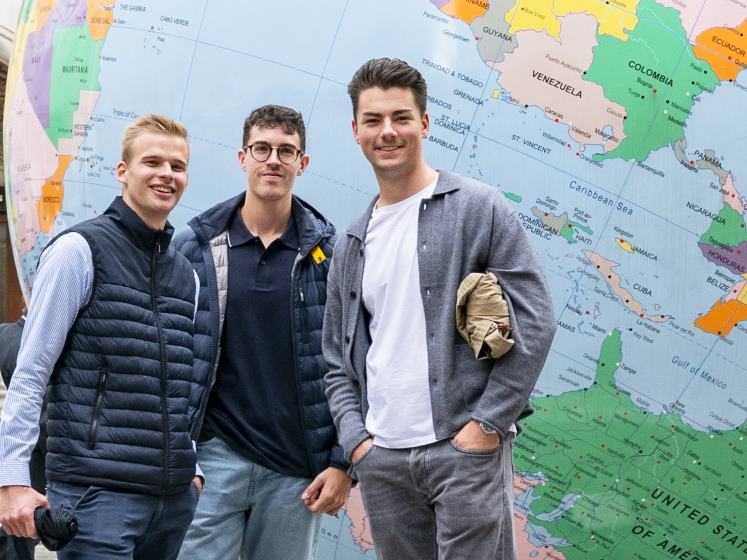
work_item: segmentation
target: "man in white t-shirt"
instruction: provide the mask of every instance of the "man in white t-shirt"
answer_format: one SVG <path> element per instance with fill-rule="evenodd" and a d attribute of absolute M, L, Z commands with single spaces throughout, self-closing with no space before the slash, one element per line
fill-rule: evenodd
<path fill-rule="evenodd" d="M 324 328 L 324 352 L 328 363 L 327 394 L 341 444 L 359 481 L 379 556 L 385 559 L 465 558 L 515 558 L 512 524 L 512 476 L 511 447 L 517 420 L 531 413 L 528 399 L 544 363 L 556 328 L 549 293 L 536 255 L 515 213 L 497 189 L 446 171 L 433 169 L 425 161 L 421 145 L 429 131 L 426 84 L 418 71 L 399 59 L 371 59 L 358 70 L 347 88 L 353 104 L 353 135 L 375 172 L 380 192 L 367 211 L 339 238 L 330 272 Z M 455 327 L 455 304 L 459 283 L 471 272 L 495 273 L 509 306 L 515 346 L 499 360 L 478 360 Z"/>

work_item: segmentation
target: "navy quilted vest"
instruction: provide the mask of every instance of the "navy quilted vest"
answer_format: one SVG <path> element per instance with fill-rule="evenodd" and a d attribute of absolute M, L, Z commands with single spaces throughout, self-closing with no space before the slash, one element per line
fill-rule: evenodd
<path fill-rule="evenodd" d="M 192 268 L 187 260 L 170 246 L 173 229 L 156 232 L 151 229 L 118 197 L 103 215 L 69 228 L 86 238 L 93 254 L 94 276 L 91 297 L 74 322 L 52 376 L 48 392 L 48 434 L 47 476 L 49 480 L 81 485 L 94 485 L 132 492 L 163 495 L 184 491 L 195 474 L 195 457 L 189 433 L 188 412 L 193 362 L 193 327 L 195 284 Z"/>

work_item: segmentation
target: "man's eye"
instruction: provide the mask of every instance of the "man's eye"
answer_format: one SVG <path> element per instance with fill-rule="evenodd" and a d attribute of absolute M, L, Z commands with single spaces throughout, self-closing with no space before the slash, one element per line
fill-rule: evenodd
<path fill-rule="evenodd" d="M 279 150 L 281 156 L 288 157 L 294 157 L 296 154 L 296 149 L 292 147 L 281 147 Z"/>
<path fill-rule="evenodd" d="M 263 145 L 255 145 L 253 148 L 254 153 L 258 155 L 265 155 L 269 153 L 271 149 L 269 146 Z"/>

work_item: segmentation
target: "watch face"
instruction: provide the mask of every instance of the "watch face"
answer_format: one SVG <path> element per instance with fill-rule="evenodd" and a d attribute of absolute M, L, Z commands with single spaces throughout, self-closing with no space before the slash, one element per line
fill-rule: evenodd
<path fill-rule="evenodd" d="M 480 421 L 479 426 L 484 433 L 486 434 L 490 434 L 497 433 L 497 430 L 494 429 L 482 422 L 481 423 Z"/>

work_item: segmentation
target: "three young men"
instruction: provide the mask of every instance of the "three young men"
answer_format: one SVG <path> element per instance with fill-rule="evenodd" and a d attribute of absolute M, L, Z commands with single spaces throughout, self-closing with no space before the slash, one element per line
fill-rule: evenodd
<path fill-rule="evenodd" d="M 176 246 L 193 263 L 201 282 L 195 337 L 195 379 L 209 387 L 202 398 L 197 426 L 202 428 L 196 452 L 207 482 L 179 559 L 310 559 L 314 557 L 321 513 L 335 514 L 344 503 L 351 485 L 325 396 L 324 375 L 327 369 L 321 353 L 321 334 L 327 275 L 333 250 L 334 228 L 320 213 L 292 193 L 293 184 L 310 163 L 305 150 L 305 127 L 300 113 L 285 107 L 267 105 L 254 110 L 244 124 L 242 148 L 238 152 L 239 165 L 246 176 L 246 190 L 191 220 L 187 231 L 177 236 Z"/>
<path fill-rule="evenodd" d="M 462 558 L 515 558 L 512 524 L 512 474 L 511 451 L 516 421 L 531 412 L 528 399 L 547 355 L 554 332 L 553 310 L 540 264 L 517 217 L 498 190 L 450 172 L 433 170 L 424 160 L 422 144 L 429 131 L 426 84 L 419 72 L 398 59 L 370 59 L 356 72 L 348 87 L 353 107 L 353 134 L 378 179 L 379 194 L 364 214 L 350 225 L 335 247 L 324 325 L 324 353 L 329 365 L 327 394 L 342 446 L 359 480 L 378 553 L 384 559 Z M 499 360 L 479 360 L 455 329 L 455 305 L 459 283 L 470 273 L 488 271 L 496 275 L 511 310 L 513 349 Z"/>
<path fill-rule="evenodd" d="M 372 166 L 381 192 L 369 208 L 341 237 L 330 272 L 335 229 L 319 212 L 292 194 L 294 180 L 308 167 L 303 120 L 293 109 L 261 106 L 247 118 L 238 160 L 247 178 L 246 191 L 195 217 L 174 243 L 187 260 L 173 252 L 166 218 L 185 188 L 188 147 L 181 129 L 138 122 L 129 129 L 117 175 L 125 190 L 105 215 L 67 230 L 43 253 L 18 368 L 0 425 L 0 520 L 14 535 L 33 536 L 32 509 L 47 502 L 28 487 L 28 462 L 44 388 L 50 376 L 49 503 L 73 506 L 82 531 L 61 556 L 173 558 L 190 521 L 201 484 L 189 439 L 198 435 L 197 456 L 208 480 L 179 558 L 312 558 L 322 513 L 334 514 L 344 504 L 351 482 L 345 471 L 350 460 L 361 485 L 378 552 L 384 558 L 513 557 L 511 447 L 517 420 L 532 412 L 527 400 L 546 357 L 554 331 L 549 294 L 535 253 L 514 213 L 496 189 L 426 164 L 421 145 L 429 130 L 425 83 L 419 72 L 402 61 L 378 58 L 363 65 L 350 82 L 354 137 Z M 494 272 L 510 306 L 515 347 L 501 359 L 479 361 L 455 330 L 454 310 L 458 284 L 468 273 Z M 200 287 L 196 312 L 191 264 L 196 269 Z"/>
<path fill-rule="evenodd" d="M 66 506 L 74 511 L 79 529 L 74 539 L 58 555 L 62 560 L 77 558 L 136 558 L 159 559 L 175 558 L 196 506 L 201 480 L 196 474 L 195 454 L 190 436 L 189 411 L 193 360 L 193 323 L 197 282 L 190 263 L 169 244 L 174 231 L 166 219 L 186 189 L 189 152 L 186 130 L 178 123 L 163 116 L 149 115 L 137 120 L 125 130 L 116 176 L 124 189 L 104 214 L 71 227 L 51 241 L 41 256 L 15 371 L 3 408 L 0 424 L 0 522 L 8 533 L 26 537 L 35 536 L 33 513 L 36 506 Z M 47 499 L 29 487 L 29 459 L 39 433 L 38 420 L 47 389 Z"/>

